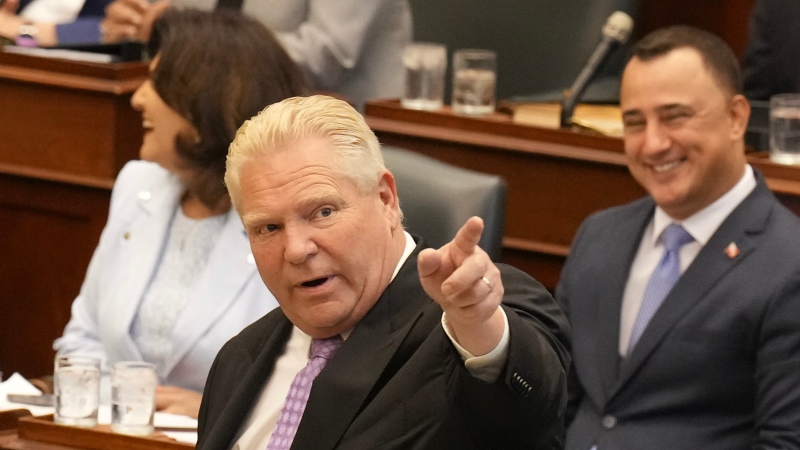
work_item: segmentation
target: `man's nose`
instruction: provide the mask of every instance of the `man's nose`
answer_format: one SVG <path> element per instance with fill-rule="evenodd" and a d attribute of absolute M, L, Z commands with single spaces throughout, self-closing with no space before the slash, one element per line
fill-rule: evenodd
<path fill-rule="evenodd" d="M 648 123 L 644 133 L 644 140 L 642 149 L 645 154 L 656 154 L 670 148 L 671 144 L 671 140 L 669 134 L 665 128 L 657 122 Z"/>
<path fill-rule="evenodd" d="M 284 256 L 285 260 L 293 264 L 301 264 L 305 262 L 307 258 L 315 254 L 318 249 L 313 239 L 314 235 L 312 227 L 301 225 L 286 226 L 284 235 L 285 239 L 285 245 Z"/>

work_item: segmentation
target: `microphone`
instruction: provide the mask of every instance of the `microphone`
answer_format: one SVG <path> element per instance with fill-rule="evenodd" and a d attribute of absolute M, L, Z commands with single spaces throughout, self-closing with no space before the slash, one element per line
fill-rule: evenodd
<path fill-rule="evenodd" d="M 608 56 L 615 48 L 627 41 L 633 27 L 633 19 L 623 11 L 616 11 L 609 16 L 603 27 L 601 41 L 590 57 L 587 63 L 568 91 L 564 93 L 562 100 L 561 117 L 560 121 L 561 127 L 567 127 L 571 125 L 573 113 L 578 101 L 582 96 L 591 79 Z"/>

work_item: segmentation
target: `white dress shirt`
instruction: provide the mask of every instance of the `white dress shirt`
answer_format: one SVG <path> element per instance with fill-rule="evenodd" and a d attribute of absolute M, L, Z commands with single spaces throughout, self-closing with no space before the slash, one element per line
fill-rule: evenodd
<path fill-rule="evenodd" d="M 293 379 L 308 363 L 310 356 L 311 337 L 294 326 L 284 352 L 277 360 L 272 374 L 262 391 L 246 422 L 240 429 L 235 440 L 234 450 L 265 449 L 274 430 Z M 504 333 L 498 346 L 488 354 L 480 356 L 473 356 L 459 345 L 454 339 L 444 313 L 441 320 L 446 333 L 465 362 L 465 366 L 472 375 L 486 382 L 492 382 L 497 379 L 507 359 L 509 340 L 509 327 L 507 318 L 503 312 L 505 323 Z M 406 240 L 405 250 L 392 274 L 392 281 L 417 245 L 409 233 L 405 232 Z M 347 340 L 352 330 L 342 333 L 343 339 Z"/>
<path fill-rule="evenodd" d="M 73 22 L 78 16 L 86 0 L 32 0 L 19 14 L 21 17 L 32 22 L 38 22 L 58 24 Z"/>
<path fill-rule="evenodd" d="M 660 239 L 661 234 L 671 223 L 679 223 L 695 240 L 681 247 L 679 254 L 681 275 L 689 267 L 704 246 L 734 209 L 756 188 L 756 182 L 752 167 L 747 165 L 744 175 L 734 187 L 711 204 L 683 221 L 676 221 L 667 215 L 661 208 L 657 207 L 653 218 L 645 230 L 637 253 L 632 263 L 622 302 L 620 326 L 619 355 L 626 357 L 633 327 L 640 308 L 648 281 L 664 252 L 664 247 Z"/>

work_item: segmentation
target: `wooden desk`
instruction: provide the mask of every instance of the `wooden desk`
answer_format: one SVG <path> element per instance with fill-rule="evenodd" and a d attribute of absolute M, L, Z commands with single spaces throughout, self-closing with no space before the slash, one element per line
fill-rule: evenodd
<path fill-rule="evenodd" d="M 630 175 L 625 164 L 623 144 L 620 139 L 573 133 L 568 131 L 543 129 L 512 123 L 508 116 L 500 114 L 479 118 L 455 116 L 447 109 L 435 112 L 404 110 L 396 100 L 367 102 L 365 113 L 368 122 L 382 143 L 407 148 L 462 167 L 503 176 L 508 183 L 508 196 L 503 260 L 531 274 L 551 290 L 555 287 L 572 239 L 580 224 L 591 213 L 608 207 L 626 203 L 646 194 Z M 800 213 L 800 168 L 774 165 L 761 155 L 749 155 L 750 163 L 765 174 L 768 184 L 788 206 Z"/>
<path fill-rule="evenodd" d="M 116 450 L 120 449 L 131 450 L 193 450 L 194 445 L 175 441 L 159 433 L 145 437 L 130 436 L 113 433 L 108 425 L 100 425 L 88 429 L 57 425 L 52 422 L 52 416 L 47 417 L 25 417 L 20 419 L 16 429 L 0 431 L 0 450 Z"/>
<path fill-rule="evenodd" d="M 16 430 L 17 428 L 18 421 L 20 418 L 29 416 L 32 414 L 26 409 L 16 409 L 12 410 L 0 411 L 0 431 L 12 430 Z"/>
<path fill-rule="evenodd" d="M 142 137 L 141 117 L 129 104 L 132 93 L 147 77 L 147 66 L 142 63 L 111 64 L 105 65 L 38 58 L 0 52 L 0 187 L 0 339 L 0 367 L 7 376 L 16 371 L 30 378 L 52 373 L 53 356 L 52 343 L 61 333 L 70 316 L 70 306 L 78 292 L 91 256 L 107 217 L 111 187 L 118 171 L 127 161 L 137 156 Z"/>

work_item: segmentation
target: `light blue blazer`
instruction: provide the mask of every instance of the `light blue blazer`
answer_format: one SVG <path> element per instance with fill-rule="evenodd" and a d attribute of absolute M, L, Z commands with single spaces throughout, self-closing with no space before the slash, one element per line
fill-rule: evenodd
<path fill-rule="evenodd" d="M 169 225 L 184 189 L 176 177 L 156 164 L 142 161 L 131 161 L 121 170 L 113 189 L 109 217 L 91 261 L 80 293 L 72 305 L 72 315 L 62 337 L 55 341 L 54 348 L 59 354 L 82 354 L 99 356 L 107 363 L 126 360 L 142 360 L 141 354 L 130 334 L 131 326 L 146 288 L 154 274 L 169 232 Z M 177 320 L 172 337 L 173 352 L 167 363 L 164 383 L 202 392 L 210 366 L 222 345 L 246 326 L 276 307 L 277 303 L 258 275 L 249 244 L 239 217 L 232 209 L 202 276 L 185 308 Z"/>

